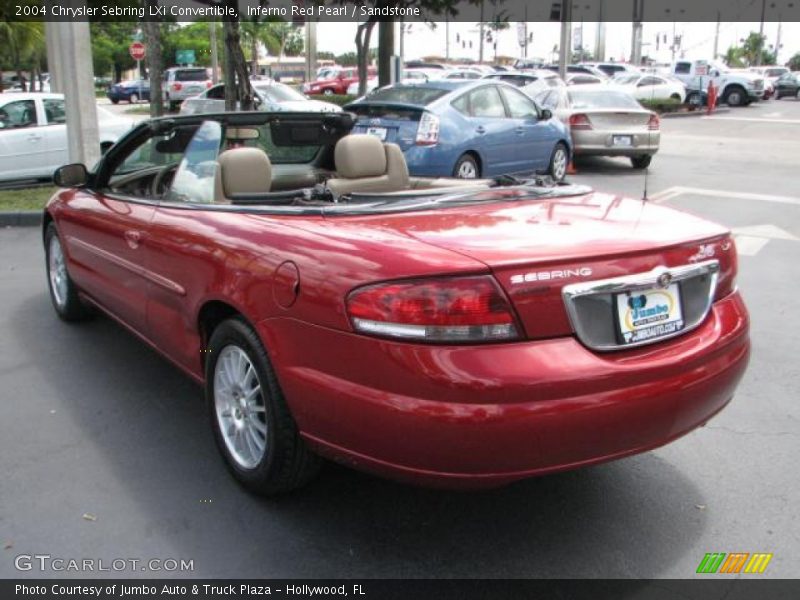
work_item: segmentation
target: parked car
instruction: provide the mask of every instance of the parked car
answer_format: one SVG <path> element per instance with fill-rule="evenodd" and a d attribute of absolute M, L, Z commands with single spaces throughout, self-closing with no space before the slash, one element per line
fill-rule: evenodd
<path fill-rule="evenodd" d="M 775 88 L 775 95 L 776 99 L 780 99 L 789 96 L 800 98 L 800 72 L 790 72 L 784 74 L 776 81 Z"/>
<path fill-rule="evenodd" d="M 150 101 L 150 83 L 149 79 L 122 81 L 116 84 L 111 85 L 106 91 L 106 95 L 113 104 L 117 104 L 121 101 L 125 101 L 134 104 L 141 100 Z"/>
<path fill-rule="evenodd" d="M 315 179 L 336 169 L 336 179 L 367 190 L 396 166 L 399 184 L 406 174 L 398 148 L 370 136 L 345 135 L 351 126 L 349 113 L 297 115 L 252 112 L 226 115 L 174 117 L 143 123 L 103 158 L 90 178 L 81 164 L 60 168 L 57 179 L 64 187 L 48 202 L 42 223 L 47 281 L 54 310 L 64 321 L 85 318 L 88 305 L 114 318 L 205 388 L 206 408 L 219 452 L 233 476 L 254 493 L 276 494 L 300 487 L 314 477 L 324 456 L 355 468 L 419 484 L 467 488 L 496 486 L 528 477 L 613 460 L 662 446 L 706 423 L 729 403 L 749 361 L 748 313 L 736 286 L 737 254 L 728 229 L 668 207 L 567 185 L 549 187 L 533 182 L 460 193 L 365 193 L 339 196 L 337 203 L 299 188 L 275 193 L 275 178 Z M 91 363 L 63 355 L 90 387 L 105 361 L 101 354 Z"/>
<path fill-rule="evenodd" d="M 422 69 L 404 69 L 402 72 L 402 83 L 424 83 L 431 79 L 439 79 L 441 76 L 439 71 Z M 378 77 L 373 77 L 367 80 L 366 94 L 378 88 Z M 347 95 L 358 95 L 359 91 L 359 81 L 355 81 L 348 86 L 347 91 Z M 432 77 L 431 73 L 436 73 Z"/>
<path fill-rule="evenodd" d="M 201 67 L 172 67 L 164 71 L 164 90 L 165 98 L 171 111 L 177 110 L 185 99 L 201 93 L 213 85 L 209 70 Z"/>
<path fill-rule="evenodd" d="M 761 99 L 764 95 L 764 79 L 757 74 L 749 72 L 735 72 L 721 63 L 703 60 L 682 60 L 672 64 L 671 75 L 682 81 L 688 88 L 697 89 L 707 89 L 709 78 L 713 82 L 718 91 L 719 102 L 735 106 L 742 106 Z"/>
<path fill-rule="evenodd" d="M 0 97 L 0 181 L 30 179 L 50 179 L 55 169 L 68 161 L 68 147 L 65 120 L 65 107 L 63 93 L 3 93 Z M 132 127 L 134 121 L 109 112 L 97 106 L 101 149 L 105 151 Z"/>
<path fill-rule="evenodd" d="M 359 81 L 358 72 L 357 68 L 353 67 L 337 68 L 332 70 L 324 77 L 304 84 L 302 89 L 304 94 L 311 95 L 341 95 L 346 94 L 349 86 L 353 83 Z M 377 69 L 373 67 L 368 67 L 368 78 L 373 77 L 377 77 Z"/>
<path fill-rule="evenodd" d="M 527 70 L 525 71 L 512 71 L 495 73 L 485 76 L 485 79 L 491 79 L 495 81 L 502 81 L 524 89 L 530 95 L 531 92 L 550 87 L 555 87 L 563 84 L 558 75 L 548 70 Z"/>
<path fill-rule="evenodd" d="M 602 80 L 608 80 L 608 78 L 603 71 L 594 67 L 584 64 L 574 64 L 570 65 L 567 65 L 566 70 L 567 74 L 577 74 L 579 73 L 592 75 L 601 79 Z M 542 66 L 542 68 L 557 73 L 559 72 L 559 65 L 555 64 Z"/>
<path fill-rule="evenodd" d="M 551 117 L 550 112 L 540 110 L 532 100 L 512 85 L 482 79 L 475 82 L 463 82 L 443 80 L 414 85 L 401 84 L 380 89 L 345 108 L 358 116 L 353 131 L 378 136 L 381 140 L 398 144 L 413 175 L 473 178 L 546 170 L 557 180 L 563 179 L 570 156 L 569 134 L 561 123 Z"/>
<path fill-rule="evenodd" d="M 568 75 L 565 82 L 567 86 L 580 85 L 591 85 L 604 84 L 609 81 L 593 75 L 582 73 L 573 73 Z"/>
<path fill-rule="evenodd" d="M 608 78 L 612 79 L 621 75 L 630 75 L 638 73 L 639 71 L 635 66 L 627 63 L 611 62 L 585 62 L 578 65 L 581 66 L 587 66 L 599 70 Z"/>
<path fill-rule="evenodd" d="M 657 113 L 643 108 L 628 92 L 604 88 L 600 89 L 587 86 L 575 86 L 567 88 L 559 88 L 541 93 L 537 98 L 540 105 L 550 109 L 554 115 L 569 127 L 575 155 L 616 156 L 629 157 L 633 167 L 639 169 L 646 168 L 659 148 L 660 138 L 660 122 Z"/>
<path fill-rule="evenodd" d="M 251 84 L 256 95 L 257 110 L 272 112 L 284 111 L 335 112 L 342 110 L 339 106 L 333 103 L 310 99 L 289 86 L 272 80 L 253 80 Z M 225 112 L 225 84 L 218 84 L 196 96 L 185 100 L 181 105 L 180 114 L 193 114 L 219 112 Z"/>
<path fill-rule="evenodd" d="M 446 72 L 442 77 L 442 79 L 449 80 L 471 80 L 480 79 L 484 74 L 477 70 L 465 68 L 459 69 L 452 69 Z"/>
<path fill-rule="evenodd" d="M 614 87 L 625 90 L 638 100 L 664 100 L 669 99 L 684 102 L 686 98 L 686 87 L 680 80 L 653 75 L 639 73 L 615 78 L 611 83 Z"/>

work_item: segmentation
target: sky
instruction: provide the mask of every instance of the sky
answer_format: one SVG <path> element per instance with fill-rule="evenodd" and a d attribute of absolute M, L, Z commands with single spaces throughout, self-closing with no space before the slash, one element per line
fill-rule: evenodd
<path fill-rule="evenodd" d="M 424 23 L 407 24 L 404 47 L 405 60 L 431 55 L 445 56 L 446 47 L 445 22 L 439 22 L 434 30 Z M 691 59 L 712 59 L 716 23 L 698 22 L 674 23 L 675 33 L 682 36 L 683 57 Z M 357 23 L 319 23 L 318 28 L 318 50 L 339 54 L 355 50 L 354 40 Z M 670 62 L 672 57 L 668 48 L 673 32 L 673 22 L 646 22 L 643 26 L 643 55 L 655 57 L 658 62 Z M 450 22 L 450 58 L 478 58 L 478 28 L 476 23 L 462 22 Z M 528 24 L 528 31 L 533 33 L 533 43 L 528 46 L 528 57 L 551 59 L 553 47 L 558 44 L 560 36 L 560 22 L 536 22 Z M 612 22 L 606 24 L 606 60 L 628 58 L 630 54 L 631 23 Z M 758 32 L 760 23 L 720 23 L 719 54 L 724 53 L 730 45 L 736 45 L 751 32 Z M 800 22 L 788 22 L 781 25 L 781 49 L 778 62 L 783 63 L 800 50 Z M 518 57 L 523 55 L 517 41 L 517 23 L 511 23 L 511 27 L 499 34 L 498 55 Z M 583 25 L 585 46 L 589 51 L 594 49 L 597 26 L 595 22 L 587 22 Z M 778 22 L 770 22 L 763 25 L 768 44 L 776 44 Z M 473 41 L 473 49 L 463 49 L 456 42 L 456 35 L 462 40 Z M 655 47 L 656 34 L 667 35 L 668 44 L 661 43 L 658 52 Z M 484 60 L 492 60 L 495 50 L 486 45 L 484 49 Z M 581 22 L 573 22 L 573 29 L 581 29 Z M 377 44 L 377 35 L 373 33 L 373 45 Z"/>

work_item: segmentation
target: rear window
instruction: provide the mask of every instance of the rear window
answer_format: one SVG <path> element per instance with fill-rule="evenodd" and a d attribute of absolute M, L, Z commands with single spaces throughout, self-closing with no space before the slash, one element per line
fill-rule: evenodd
<path fill-rule="evenodd" d="M 412 87 L 394 87 L 378 89 L 369 95 L 367 99 L 370 102 L 392 102 L 416 105 L 419 106 L 426 106 L 449 93 L 450 90 L 420 86 Z"/>
<path fill-rule="evenodd" d="M 207 73 L 205 69 L 192 69 L 190 70 L 180 70 L 175 72 L 174 81 L 204 81 L 208 79 Z"/>
<path fill-rule="evenodd" d="M 640 104 L 631 96 L 623 92 L 616 92 L 608 90 L 598 91 L 575 90 L 569 92 L 570 100 L 573 108 L 585 109 L 590 108 L 641 108 Z"/>

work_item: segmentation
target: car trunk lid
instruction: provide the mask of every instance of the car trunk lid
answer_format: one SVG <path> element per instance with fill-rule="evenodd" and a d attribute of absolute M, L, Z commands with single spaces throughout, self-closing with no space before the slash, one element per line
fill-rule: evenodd
<path fill-rule="evenodd" d="M 573 333 L 562 294 L 565 285 L 648 272 L 660 266 L 675 267 L 715 257 L 731 262 L 723 247 L 728 233 L 726 229 L 702 219 L 647 202 L 598 193 L 578 196 L 502 202 L 504 197 L 513 198 L 520 190 L 510 189 L 486 194 L 495 196 L 499 202 L 442 210 L 355 217 L 361 226 L 367 223 L 382 230 L 392 230 L 428 244 L 475 259 L 491 270 L 509 297 L 529 338 L 544 338 Z M 723 271 L 731 266 L 725 263 Z"/>
<path fill-rule="evenodd" d="M 412 105 L 400 103 L 378 103 L 362 102 L 347 106 L 345 109 L 356 114 L 357 118 L 353 128 L 353 133 L 365 133 L 374 135 L 383 141 L 396 144 L 404 151 L 414 145 L 420 120 L 426 109 Z"/>

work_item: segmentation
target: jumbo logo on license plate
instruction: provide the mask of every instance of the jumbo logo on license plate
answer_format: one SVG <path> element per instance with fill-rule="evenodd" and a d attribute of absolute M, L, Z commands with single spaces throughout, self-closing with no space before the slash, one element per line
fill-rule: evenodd
<path fill-rule="evenodd" d="M 685 327 L 680 298 L 680 289 L 678 283 L 674 283 L 665 288 L 655 288 L 617 294 L 615 300 L 620 334 L 624 344 L 631 344 L 643 342 L 673 335 L 681 331 Z"/>

